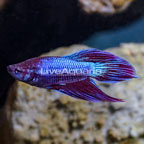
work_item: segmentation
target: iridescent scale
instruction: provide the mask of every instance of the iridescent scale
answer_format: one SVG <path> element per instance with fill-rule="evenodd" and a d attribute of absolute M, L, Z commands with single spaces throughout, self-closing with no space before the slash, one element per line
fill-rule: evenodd
<path fill-rule="evenodd" d="M 61 58 L 50 57 L 52 58 L 49 58 L 41 59 L 39 63 L 38 64 L 37 74 L 39 75 L 39 78 L 43 79 L 43 81 L 49 85 L 54 84 L 64 84 L 78 81 L 86 79 L 90 74 L 91 66 L 92 65 L 88 62 L 79 62 L 72 60 L 60 57 Z"/>

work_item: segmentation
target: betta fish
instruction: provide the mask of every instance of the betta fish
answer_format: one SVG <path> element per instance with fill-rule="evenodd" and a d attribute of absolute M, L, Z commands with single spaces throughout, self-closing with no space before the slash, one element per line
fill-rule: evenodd
<path fill-rule="evenodd" d="M 89 49 L 85 50 L 82 50 L 78 52 L 71 55 L 63 56 L 36 57 L 17 64 L 9 65 L 7 68 L 8 72 L 16 79 L 37 87 L 56 90 L 63 93 L 73 97 L 91 102 L 101 102 L 105 101 L 112 102 L 123 102 L 124 100 L 112 97 L 106 94 L 97 86 L 96 81 L 105 82 L 109 83 L 118 82 L 131 79 L 132 78 L 137 78 L 136 71 L 129 62 L 111 53 L 100 50 L 94 49 Z"/>

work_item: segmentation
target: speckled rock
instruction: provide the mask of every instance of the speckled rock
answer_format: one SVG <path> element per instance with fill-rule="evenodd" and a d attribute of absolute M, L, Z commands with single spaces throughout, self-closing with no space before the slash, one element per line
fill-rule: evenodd
<path fill-rule="evenodd" d="M 101 88 L 107 93 L 112 96 L 125 99 L 126 102 L 122 103 L 90 103 L 82 100 L 78 100 L 57 92 L 49 90 L 37 88 L 17 81 L 13 86 L 9 92 L 9 94 L 12 94 L 12 97 L 16 97 L 12 111 L 12 121 L 14 133 L 16 140 L 15 144 L 27 144 L 27 142 L 30 144 L 143 144 L 144 140 L 140 138 L 144 135 L 144 68 L 144 44 L 123 44 L 118 48 L 113 48 L 106 50 L 116 54 L 126 59 L 132 63 L 135 67 L 139 76 L 139 79 L 134 79 L 130 81 L 123 82 L 115 84 L 101 84 Z M 58 48 L 58 49 L 45 55 L 66 55 L 75 52 L 79 50 L 89 48 L 86 46 L 74 45 L 66 49 L 64 48 Z"/>
<path fill-rule="evenodd" d="M 126 9 L 134 0 L 79 0 L 79 1 L 81 5 L 83 10 L 88 13 L 94 13 L 107 14 L 111 14 L 115 13 L 120 12 Z"/>

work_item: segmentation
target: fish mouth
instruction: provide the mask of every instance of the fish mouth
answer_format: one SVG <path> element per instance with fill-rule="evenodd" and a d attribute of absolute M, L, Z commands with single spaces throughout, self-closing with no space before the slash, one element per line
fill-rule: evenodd
<path fill-rule="evenodd" d="M 34 76 L 32 76 L 26 77 L 26 80 L 25 77 L 26 75 L 30 75 L 25 73 L 25 72 L 19 65 L 15 64 L 13 65 L 11 65 L 7 66 L 7 70 L 8 72 L 13 78 L 18 80 L 21 81 L 25 82 L 29 82 L 33 80 Z"/>
<path fill-rule="evenodd" d="M 21 71 L 17 69 L 18 68 L 14 65 L 9 65 L 8 67 L 7 65 L 7 70 L 9 74 L 13 77 L 17 79 L 17 75 L 21 73 Z"/>
<path fill-rule="evenodd" d="M 8 67 L 7 65 L 7 70 L 10 75 L 12 75 L 14 71 L 14 66 L 10 65 Z"/>

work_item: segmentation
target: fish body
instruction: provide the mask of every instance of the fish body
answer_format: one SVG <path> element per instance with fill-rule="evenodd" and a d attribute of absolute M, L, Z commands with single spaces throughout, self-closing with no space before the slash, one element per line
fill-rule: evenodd
<path fill-rule="evenodd" d="M 61 57 L 57 58 L 58 57 L 44 57 L 43 60 L 42 58 L 38 64 L 39 66 L 37 70 L 36 69 L 36 74 L 39 75 L 39 81 L 42 81 L 42 78 L 48 86 L 50 85 L 54 85 L 58 84 L 63 85 L 67 83 L 71 83 L 79 81 L 86 79 L 89 75 L 90 74 L 91 64 L 87 62 L 83 63 L 84 62 L 79 62 L 65 58 Z"/>
<path fill-rule="evenodd" d="M 30 59 L 20 63 L 8 66 L 8 72 L 15 78 L 19 80 L 38 87 L 57 90 L 61 92 L 76 98 L 86 100 L 92 102 L 99 102 L 103 101 L 116 102 L 122 102 L 123 100 L 111 97 L 106 94 L 99 89 L 94 79 L 103 82 L 117 82 L 137 77 L 134 68 L 125 60 L 119 57 L 107 52 L 94 49 L 90 49 L 86 50 L 83 50 L 79 52 L 75 53 L 71 55 L 60 57 L 55 56 L 47 57 L 38 57 Z"/>

